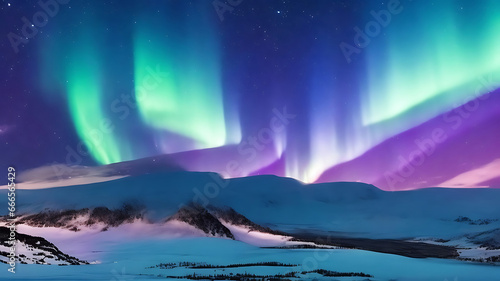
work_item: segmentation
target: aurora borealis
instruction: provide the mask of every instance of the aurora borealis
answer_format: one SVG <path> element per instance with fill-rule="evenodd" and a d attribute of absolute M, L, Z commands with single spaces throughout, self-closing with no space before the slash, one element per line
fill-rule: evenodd
<path fill-rule="evenodd" d="M 170 153 L 187 150 L 216 147 L 225 145 L 233 141 L 239 142 L 240 138 L 232 140 L 228 133 L 239 137 L 240 132 L 235 128 L 226 128 L 222 90 L 222 82 L 220 62 L 220 49 L 214 33 L 214 23 L 206 20 L 207 14 L 195 14 L 193 18 L 186 19 L 186 23 L 179 26 L 177 22 L 173 22 L 168 19 L 175 16 L 175 10 L 165 9 L 166 19 L 159 18 L 157 22 L 145 16 L 137 25 L 134 32 L 134 65 L 135 97 L 141 117 L 145 124 L 156 130 L 155 142 L 159 144 L 162 153 Z M 156 31 L 156 26 L 164 26 L 169 34 L 163 38 Z M 176 141 L 175 138 L 183 138 L 192 145 L 186 147 Z M 152 84 L 149 79 L 155 80 Z M 231 133 L 226 131 L 232 129 Z"/>
<path fill-rule="evenodd" d="M 499 99 L 496 90 L 500 84 L 500 3 L 496 1 L 346 1 L 243 1 L 221 20 L 210 1 L 136 1 L 85 3 L 76 0 L 63 6 L 38 35 L 15 54 L 5 38 L 3 56 L 14 70 L 5 70 L 6 81 L 1 86 L 11 105 L 0 124 L 2 142 L 11 143 L 0 148 L 10 160 L 25 159 L 27 169 L 56 162 L 71 165 L 102 165 L 149 157 L 170 157 L 186 170 L 218 172 L 228 177 L 267 174 L 291 177 L 305 182 L 344 181 L 365 181 L 386 189 L 403 189 L 447 185 L 454 187 L 495 186 L 500 175 L 494 168 L 500 157 L 498 146 Z M 369 23 L 376 20 L 372 14 L 387 10 L 390 4 L 399 9 L 371 40 L 347 61 L 339 45 L 343 42 L 353 44 L 358 29 L 364 32 Z M 9 147 L 14 143 L 31 142 L 15 136 L 17 129 L 35 138 L 24 152 L 13 152 Z M 19 31 L 22 25 L 20 7 L 8 17 L 8 26 Z M 442 129 L 444 136 L 427 148 L 423 145 L 435 129 Z M 417 164 L 409 176 L 401 176 L 399 171 L 413 161 Z M 1 10 L 17 9 L 15 4 Z M 78 154 L 78 162 L 68 151 Z"/>

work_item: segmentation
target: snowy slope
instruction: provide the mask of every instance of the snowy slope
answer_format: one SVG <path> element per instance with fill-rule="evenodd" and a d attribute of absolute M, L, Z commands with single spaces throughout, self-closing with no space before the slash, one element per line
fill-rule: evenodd
<path fill-rule="evenodd" d="M 382 191 L 373 186 L 360 183 L 336 183 L 304 185 L 292 179 L 269 176 L 261 176 L 224 180 L 212 173 L 177 172 L 129 177 L 108 182 L 77 186 L 63 187 L 39 190 L 18 190 L 19 204 L 18 216 L 24 213 L 36 213 L 48 208 L 53 210 L 62 209 L 80 209 L 104 206 L 110 209 L 117 209 L 127 203 L 144 206 L 148 213 L 147 219 L 154 221 L 174 215 L 181 206 L 194 202 L 202 205 L 229 206 L 257 224 L 288 232 L 300 229 L 328 232 L 355 237 L 384 238 L 409 238 L 429 236 L 448 239 L 460 235 L 487 231 L 500 228 L 500 189 L 452 189 L 436 188 L 398 192 L 388 192 Z M 472 219 L 498 220 L 489 224 L 481 225 L 464 224 L 454 221 L 461 216 L 466 216 Z M 0 190 L 0 200 L 7 200 L 1 195 L 7 191 Z M 0 215 L 5 215 L 7 210 L 0 210 Z"/>
<path fill-rule="evenodd" d="M 16 255 L 15 257 L 16 263 L 31 264 L 60 265 L 75 265 L 88 264 L 88 262 L 69 255 L 61 251 L 52 243 L 41 237 L 28 235 L 17 232 L 15 234 L 15 250 Z M 0 227 L 0 262 L 5 263 L 9 263 L 9 255 L 12 244 L 7 242 L 10 234 L 9 228 L 5 227 Z"/>

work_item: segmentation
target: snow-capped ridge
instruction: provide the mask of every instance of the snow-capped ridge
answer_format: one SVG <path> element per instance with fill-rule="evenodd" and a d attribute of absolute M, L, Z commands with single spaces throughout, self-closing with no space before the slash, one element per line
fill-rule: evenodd
<path fill-rule="evenodd" d="M 55 227 L 67 229 L 74 231 L 79 231 L 85 228 L 97 228 L 105 232 L 110 227 L 116 227 L 125 223 L 131 223 L 137 220 L 143 219 L 143 210 L 139 207 L 125 203 L 122 208 L 111 210 L 106 207 L 85 208 L 76 210 L 54 210 L 48 209 L 38 213 L 22 215 L 16 219 L 15 223 L 38 227 Z M 5 216 L 4 221 L 7 219 Z"/>
<path fill-rule="evenodd" d="M 66 254 L 61 251 L 52 243 L 41 237 L 33 236 L 17 232 L 15 233 L 16 241 L 16 253 L 15 258 L 17 262 L 25 264 L 42 264 L 73 265 L 89 264 L 88 262 Z M 9 259 L 8 255 L 11 245 L 7 242 L 10 234 L 10 228 L 0 226 L 0 262 L 8 263 Z"/>
<path fill-rule="evenodd" d="M 181 207 L 176 214 L 167 219 L 167 222 L 172 221 L 179 221 L 184 222 L 197 228 L 201 230 L 209 236 L 218 237 L 223 237 L 231 239 L 234 239 L 234 237 L 230 230 L 227 228 L 215 217 L 205 208 L 200 205 L 194 204 L 189 204 L 191 205 Z"/>

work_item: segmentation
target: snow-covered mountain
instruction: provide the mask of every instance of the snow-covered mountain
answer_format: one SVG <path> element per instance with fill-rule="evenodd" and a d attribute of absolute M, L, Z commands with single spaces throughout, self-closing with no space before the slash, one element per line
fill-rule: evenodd
<path fill-rule="evenodd" d="M 35 214 L 25 214 L 15 219 L 15 224 L 22 229 L 42 235 L 58 230 L 68 230 L 71 237 L 71 232 L 96 233 L 109 231 L 118 232 L 126 228 L 128 233 L 137 237 L 156 237 L 164 239 L 170 239 L 184 236 L 189 237 L 213 237 L 237 240 L 254 245 L 275 247 L 279 246 L 304 245 L 320 247 L 325 245 L 320 245 L 307 241 L 299 241 L 289 234 L 256 224 L 230 207 L 219 208 L 213 206 L 205 207 L 195 204 L 183 206 L 174 214 L 162 220 L 153 222 L 145 218 L 147 211 L 137 206 L 125 205 L 119 209 L 111 210 L 105 207 L 87 208 L 76 210 L 44 210 Z M 9 218 L 5 216 L 0 218 L 0 225 L 9 225 Z"/>
<path fill-rule="evenodd" d="M 15 220 L 15 224 L 24 224 L 35 227 L 53 227 L 67 229 L 74 231 L 79 231 L 83 228 L 94 228 L 102 230 L 106 230 L 110 227 L 115 227 L 125 223 L 132 223 L 133 221 L 142 219 L 143 214 L 140 208 L 126 203 L 123 207 L 115 210 L 111 210 L 106 207 L 86 208 L 75 210 L 65 210 L 57 209 L 53 210 L 47 209 L 35 214 L 28 214 L 22 215 Z M 3 217 L 0 221 L 6 221 L 8 217 Z"/>
<path fill-rule="evenodd" d="M 69 255 L 61 251 L 52 243 L 41 237 L 33 236 L 16 232 L 15 235 L 16 239 L 15 243 L 16 247 L 16 257 L 15 255 L 16 262 L 23 264 L 69 265 L 74 265 L 89 264 L 88 262 Z M 9 263 L 9 255 L 11 244 L 7 242 L 10 235 L 10 228 L 0 226 L 0 262 L 5 263 Z"/>
<path fill-rule="evenodd" d="M 448 189 L 436 188 L 399 192 L 386 192 L 368 184 L 348 182 L 306 185 L 293 179 L 270 176 L 259 176 L 226 180 L 213 173 L 183 172 L 169 172 L 128 177 L 106 182 L 74 186 L 29 190 L 17 189 L 17 224 L 19 234 L 42 238 L 67 255 L 96 264 L 116 264 L 137 255 L 145 261 L 140 268 L 128 263 L 127 267 L 134 268 L 134 274 L 143 274 L 145 267 L 165 262 L 183 262 L 188 251 L 185 246 L 193 244 L 193 257 L 187 261 L 215 263 L 219 260 L 227 264 L 234 248 L 253 256 L 252 261 L 258 263 L 263 261 L 301 264 L 310 262 L 321 264 L 324 256 L 320 251 L 326 251 L 328 258 L 333 250 L 349 261 L 348 251 L 359 257 L 367 257 L 376 252 L 389 262 L 395 257 L 429 257 L 479 260 L 479 255 L 487 262 L 496 260 L 500 225 L 500 189 Z M 357 267 L 338 268 L 324 263 L 322 268 L 347 272 L 357 271 Z M 45 252 L 46 259 L 26 261 L 56 264 Z M 7 198 L 4 190 L 0 190 L 0 198 Z M 360 269 L 359 271 L 370 273 L 378 271 Z M 276 271 L 285 274 L 288 269 L 284 268 Z M 148 257 L 154 253 L 158 254 L 153 260 Z M 0 210 L 0 215 L 7 215 L 6 210 Z M 167 253 L 170 260 L 163 260 Z M 216 251 L 222 256 L 213 256 Z M 450 273 L 457 267 L 450 267 Z"/>
<path fill-rule="evenodd" d="M 467 235 L 467 237 L 470 241 L 483 247 L 487 249 L 496 250 L 500 250 L 500 228 L 490 230 L 478 233 L 472 234 Z"/>
<path fill-rule="evenodd" d="M 229 229 L 224 226 L 219 220 L 206 209 L 201 206 L 197 205 L 183 206 L 178 212 L 167 220 L 167 222 L 172 221 L 178 221 L 186 223 L 196 228 L 201 230 L 209 236 L 225 238 L 234 239 L 234 236 Z"/>
<path fill-rule="evenodd" d="M 17 190 L 17 196 L 23 199 L 18 202 L 17 215 L 36 214 L 46 209 L 55 210 L 78 210 L 105 207 L 111 210 L 121 209 L 124 204 L 138 205 L 147 210 L 146 218 L 154 222 L 172 216 L 184 205 L 197 204 L 203 206 L 230 207 L 258 225 L 289 233 L 306 229 L 312 231 L 334 233 L 351 237 L 370 238 L 393 238 L 434 237 L 449 239 L 458 236 L 500 228 L 500 189 L 456 189 L 434 188 L 413 191 L 391 192 L 382 191 L 371 185 L 360 183 L 332 183 L 305 185 L 293 179 L 270 176 L 259 176 L 226 180 L 214 173 L 174 172 L 129 177 L 107 182 L 75 186 L 52 188 L 40 190 Z M 472 224 L 455 221 L 461 216 L 467 217 L 474 221 L 483 220 L 492 222 L 487 224 Z M 6 204 L 6 190 L 0 190 L 0 200 Z M 0 215 L 5 215 L 7 210 L 0 210 Z"/>

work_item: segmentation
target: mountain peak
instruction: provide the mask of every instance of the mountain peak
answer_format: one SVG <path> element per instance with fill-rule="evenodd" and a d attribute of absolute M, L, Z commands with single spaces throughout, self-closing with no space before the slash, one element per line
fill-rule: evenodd
<path fill-rule="evenodd" d="M 201 230 L 205 233 L 211 236 L 220 237 L 224 237 L 229 238 L 234 240 L 234 237 L 230 230 L 223 225 L 217 218 L 210 213 L 207 209 L 200 205 L 196 204 L 189 204 L 191 205 L 186 205 L 180 208 L 177 213 L 171 217 L 166 221 L 176 220 L 184 222 L 197 228 Z"/>

